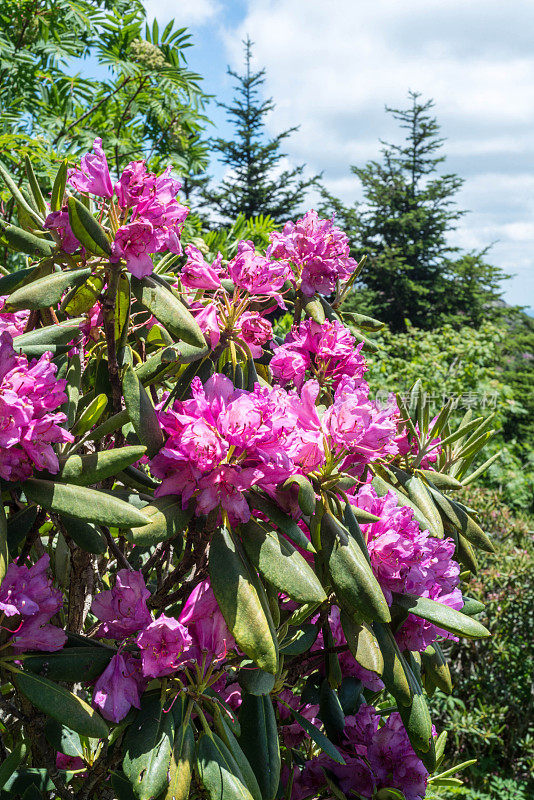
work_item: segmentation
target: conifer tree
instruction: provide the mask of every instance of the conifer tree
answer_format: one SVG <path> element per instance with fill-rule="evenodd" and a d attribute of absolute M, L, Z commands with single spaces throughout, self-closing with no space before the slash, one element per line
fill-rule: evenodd
<path fill-rule="evenodd" d="M 260 215 L 269 215 L 277 222 L 283 222 L 297 214 L 305 195 L 306 190 L 316 183 L 319 176 L 308 178 L 303 177 L 304 164 L 285 171 L 282 166 L 286 154 L 281 151 L 282 143 L 299 128 L 293 127 L 271 138 L 266 135 L 266 118 L 276 107 L 271 99 L 261 100 L 261 88 L 265 81 L 265 68 L 254 72 L 252 68 L 252 52 L 253 42 L 248 38 L 243 42 L 245 54 L 245 71 L 240 74 L 228 68 L 228 74 L 236 80 L 235 95 L 231 104 L 219 104 L 226 110 L 228 119 L 235 128 L 235 136 L 231 139 L 216 138 L 212 142 L 212 150 L 219 154 L 219 160 L 228 167 L 228 174 L 216 188 L 208 188 L 203 192 L 204 206 L 213 211 L 226 223 L 233 222 L 241 212 L 248 218 Z"/>
<path fill-rule="evenodd" d="M 485 252 L 463 254 L 449 243 L 448 236 L 465 212 L 457 208 L 455 198 L 464 180 L 454 173 L 440 174 L 437 168 L 446 159 L 440 152 L 444 142 L 437 119 L 431 114 L 434 101 L 421 102 L 419 93 L 409 92 L 411 105 L 404 110 L 385 107 L 406 132 L 405 141 L 399 145 L 382 142 L 382 161 L 371 161 L 363 167 L 351 166 L 352 171 L 361 183 L 364 201 L 349 208 L 325 191 L 323 212 L 335 211 L 339 224 L 348 232 L 356 258 L 367 253 L 369 260 L 361 278 L 362 283 L 351 295 L 349 305 L 371 312 L 388 323 L 393 331 L 406 331 L 406 319 L 417 327 L 429 328 L 453 315 L 464 324 L 477 324 L 491 302 L 494 306 L 501 296 L 499 282 L 505 275 L 484 261 Z"/>

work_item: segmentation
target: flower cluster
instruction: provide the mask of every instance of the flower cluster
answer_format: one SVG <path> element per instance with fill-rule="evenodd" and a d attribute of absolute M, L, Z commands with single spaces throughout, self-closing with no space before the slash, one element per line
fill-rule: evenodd
<path fill-rule="evenodd" d="M 460 567 L 453 559 L 454 543 L 450 538 L 441 539 L 431 538 L 429 531 L 422 531 L 413 517 L 413 512 L 407 507 L 399 507 L 395 496 L 392 492 L 379 499 L 371 485 L 364 485 L 353 500 L 358 507 L 380 517 L 380 521 L 362 526 L 367 543 L 373 569 L 387 600 L 391 602 L 393 592 L 411 594 L 432 599 L 458 610 L 463 606 L 462 594 L 458 587 Z M 439 636 L 447 638 L 450 634 L 427 621 L 410 614 L 397 633 L 397 641 L 402 648 L 422 652 Z"/>
<path fill-rule="evenodd" d="M 65 414 L 56 410 L 67 399 L 64 391 L 66 380 L 56 380 L 56 367 L 51 361 L 51 354 L 47 353 L 29 363 L 26 357 L 15 353 L 11 336 L 5 332 L 0 335 L 0 477 L 9 481 L 22 480 L 30 476 L 34 469 L 56 473 L 59 467 L 57 456 L 52 447 L 53 443 L 74 441 L 72 435 L 59 425 L 66 420 Z"/>
<path fill-rule="evenodd" d="M 310 211 L 296 222 L 287 222 L 282 232 L 273 232 L 270 237 L 271 243 L 266 254 L 268 258 L 282 260 L 292 267 L 296 272 L 303 294 L 310 297 L 317 293 L 329 296 L 334 290 L 337 283 L 346 281 L 358 266 L 356 261 L 350 257 L 350 249 L 348 237 L 330 220 L 319 218 L 315 211 Z"/>
<path fill-rule="evenodd" d="M 31 650 L 57 651 L 61 649 L 67 640 L 64 632 L 50 623 L 51 618 L 62 608 L 63 602 L 62 592 L 53 588 L 51 580 L 47 575 L 50 560 L 48 555 L 43 555 L 35 564 L 29 567 L 12 562 L 9 566 L 0 587 L 0 612 L 19 623 L 17 628 L 8 628 L 14 632 L 9 641 L 16 653 Z"/>
<path fill-rule="evenodd" d="M 423 800 L 426 792 L 428 772 L 413 750 L 401 720 L 400 714 L 393 712 L 380 726 L 380 714 L 372 706 L 362 705 L 356 714 L 345 718 L 344 738 L 340 749 L 345 761 L 344 765 L 337 764 L 324 754 L 306 763 L 302 770 L 294 768 L 292 799 L 299 800 L 312 796 L 324 786 L 324 771 L 330 774 L 341 790 L 348 797 L 354 796 L 372 798 L 378 790 L 387 788 L 401 790 L 406 800 Z"/>
<path fill-rule="evenodd" d="M 96 682 L 93 694 L 93 702 L 107 719 L 117 722 L 124 718 L 132 706 L 139 708 L 141 695 L 149 679 L 170 675 L 196 662 L 204 667 L 207 657 L 210 664 L 223 658 L 235 643 L 228 630 L 208 580 L 200 582 L 189 596 L 178 619 L 162 614 L 154 620 L 146 604 L 150 595 L 141 573 L 136 571 L 119 570 L 113 588 L 95 595 L 91 608 L 92 612 L 101 622 L 96 632 L 97 636 L 118 641 L 120 648 Z M 136 652 L 123 649 L 129 642 L 137 647 Z"/>
<path fill-rule="evenodd" d="M 347 329 L 338 321 L 319 323 L 307 319 L 298 326 L 293 327 L 286 337 L 284 344 L 273 348 L 274 355 L 270 362 L 270 367 L 274 377 L 283 387 L 292 382 L 299 391 L 306 377 L 315 377 L 321 383 L 330 381 L 335 389 L 344 375 L 350 378 L 361 378 L 367 370 L 367 365 L 361 353 L 363 343 L 356 345 L 354 338 Z"/>

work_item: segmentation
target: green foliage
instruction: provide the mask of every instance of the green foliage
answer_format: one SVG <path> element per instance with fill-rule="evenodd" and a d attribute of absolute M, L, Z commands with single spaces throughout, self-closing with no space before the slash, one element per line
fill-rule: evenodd
<path fill-rule="evenodd" d="M 502 271 L 484 262 L 485 253 L 462 253 L 448 243 L 448 236 L 464 213 L 456 208 L 454 198 L 464 182 L 457 174 L 439 174 L 438 169 L 445 157 L 439 154 L 444 141 L 439 135 L 439 125 L 431 113 L 433 101 L 420 102 L 418 93 L 410 92 L 411 106 L 404 110 L 386 108 L 407 132 L 401 145 L 384 143 L 381 162 L 371 161 L 363 167 L 352 166 L 351 170 L 361 183 L 364 202 L 349 208 L 327 192 L 323 192 L 323 212 L 335 211 L 338 222 L 349 235 L 354 257 L 368 256 L 369 261 L 361 277 L 360 287 L 347 299 L 347 309 L 371 314 L 388 323 L 393 331 L 405 331 L 408 322 L 419 328 L 429 328 L 448 320 L 460 325 L 479 325 L 501 295 L 500 282 L 505 276 Z"/>
<path fill-rule="evenodd" d="M 245 74 L 239 74 L 229 69 L 228 74 L 236 80 L 236 93 L 232 105 L 219 104 L 226 110 L 228 119 L 235 126 L 235 136 L 230 140 L 216 138 L 211 143 L 213 151 L 219 154 L 219 160 L 232 172 L 215 188 L 206 188 L 202 194 L 205 206 L 229 225 L 242 213 L 248 218 L 267 215 L 277 222 L 284 221 L 293 216 L 301 207 L 306 190 L 315 184 L 319 176 L 303 178 L 304 165 L 281 171 L 281 163 L 285 155 L 280 149 L 284 141 L 295 132 L 297 128 L 288 129 L 272 139 L 265 138 L 265 119 L 275 107 L 271 99 L 261 101 L 260 94 L 265 78 L 265 70 L 251 71 L 252 43 L 249 38 L 244 42 L 245 56 Z"/>

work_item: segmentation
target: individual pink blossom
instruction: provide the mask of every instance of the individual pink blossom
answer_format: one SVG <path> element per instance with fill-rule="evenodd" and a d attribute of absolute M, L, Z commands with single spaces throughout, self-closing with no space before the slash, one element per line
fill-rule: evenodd
<path fill-rule="evenodd" d="M 282 309 L 286 307 L 280 292 L 290 273 L 289 267 L 285 263 L 272 261 L 268 258 L 257 253 L 254 244 L 250 241 L 241 241 L 238 245 L 238 254 L 228 263 L 228 271 L 231 279 L 236 286 L 252 295 L 260 297 L 272 297 Z"/>
<path fill-rule="evenodd" d="M 318 323 L 313 320 L 307 320 L 293 327 L 287 335 L 284 344 L 273 348 L 274 355 L 270 363 L 271 370 L 276 380 L 282 385 L 293 383 L 300 392 L 306 377 L 315 377 L 321 384 L 330 380 L 335 390 L 343 377 L 356 378 L 360 379 L 367 370 L 367 364 L 361 353 L 363 343 L 357 344 L 348 330 L 338 321 Z"/>
<path fill-rule="evenodd" d="M 73 253 L 81 247 L 80 243 L 74 235 L 70 223 L 67 207 L 63 205 L 62 209 L 51 213 L 46 218 L 43 227 L 46 229 L 55 231 L 59 239 L 62 250 L 68 253 Z"/>
<path fill-rule="evenodd" d="M 13 346 L 13 341 L 8 332 L 0 334 L 0 477 L 7 481 L 22 480 L 30 476 L 35 469 L 56 473 L 59 467 L 58 458 L 52 447 L 54 443 L 73 441 L 73 436 L 59 425 L 67 419 L 62 412 L 52 413 L 67 399 L 64 390 L 67 381 L 55 379 L 57 366 L 51 362 L 51 353 L 45 353 L 40 358 L 29 363 L 25 355 L 16 355 Z"/>
<path fill-rule="evenodd" d="M 361 526 L 366 539 L 373 570 L 381 586 L 387 601 L 391 604 L 393 592 L 411 594 L 432 599 L 459 610 L 463 604 L 461 592 L 458 587 L 460 567 L 453 559 L 454 543 L 450 538 L 439 539 L 431 537 L 428 531 L 422 531 L 414 519 L 411 508 L 398 506 L 396 497 L 392 492 L 379 499 L 372 486 L 366 483 L 354 498 L 357 506 L 381 518 L 378 522 Z M 439 636 L 451 639 L 451 634 L 418 617 L 410 614 L 396 634 L 400 646 L 412 650 L 423 650 Z"/>
<path fill-rule="evenodd" d="M 159 248 L 159 242 L 152 223 L 147 220 L 139 220 L 126 224 L 118 229 L 112 246 L 113 256 L 125 258 L 127 269 L 137 278 L 142 278 L 152 273 L 154 265 L 149 254 L 157 252 Z"/>
<path fill-rule="evenodd" d="M 125 638 L 139 631 L 151 623 L 152 619 L 146 603 L 150 593 L 146 587 L 142 573 L 137 571 L 124 569 L 117 572 L 115 583 L 112 589 L 100 592 L 94 597 L 91 607 L 91 611 L 102 623 L 97 630 L 96 635 L 106 638 Z"/>
<path fill-rule="evenodd" d="M 263 355 L 263 346 L 272 340 L 273 335 L 272 326 L 269 320 L 264 319 L 260 313 L 253 311 L 246 311 L 240 317 L 238 322 L 241 336 L 243 340 L 248 346 L 254 359 L 259 358 Z"/>
<path fill-rule="evenodd" d="M 282 232 L 271 232 L 270 237 L 271 243 L 266 253 L 267 258 L 280 259 L 284 262 L 292 265 L 300 279 L 300 287 L 305 296 L 313 296 L 316 292 L 326 296 L 333 292 L 338 281 L 343 282 L 347 280 L 357 267 L 357 263 L 350 255 L 350 247 L 348 237 L 330 220 L 319 218 L 315 211 L 310 211 L 296 222 L 287 222 Z"/>
<path fill-rule="evenodd" d="M 49 623 L 49 616 L 46 612 L 32 617 L 25 618 L 23 622 L 11 638 L 10 642 L 15 652 L 23 652 L 31 650 L 46 651 L 56 651 L 62 649 L 67 639 L 65 632 L 53 625 Z"/>
<path fill-rule="evenodd" d="M 146 683 L 141 673 L 139 660 L 129 653 L 117 653 L 112 658 L 103 673 L 96 681 L 93 693 L 93 705 L 98 708 L 104 718 L 116 723 L 120 722 L 127 714 L 131 707 L 140 708 L 140 695 Z"/>
<path fill-rule="evenodd" d="M 205 306 L 200 305 L 200 310 L 197 310 L 195 303 L 190 310 L 194 316 L 196 321 L 209 344 L 210 348 L 213 349 L 219 344 L 221 337 L 221 326 L 217 306 L 213 303 L 209 303 Z"/>
<path fill-rule="evenodd" d="M 205 654 L 209 658 L 209 662 L 224 658 L 229 650 L 235 647 L 235 641 L 228 628 L 217 602 L 209 581 L 205 580 L 199 583 L 193 590 L 186 601 L 180 615 L 179 620 L 188 630 L 192 638 L 192 653 L 200 664 Z"/>
<path fill-rule="evenodd" d="M 158 619 L 150 623 L 137 637 L 137 643 L 141 651 L 142 671 L 144 676 L 154 678 L 170 674 L 191 662 L 193 658 L 192 649 L 192 638 L 186 627 L 176 619 L 170 618 L 162 614 Z"/>
<path fill-rule="evenodd" d="M 86 766 L 82 758 L 78 756 L 69 756 L 57 751 L 56 758 L 56 768 L 65 771 L 75 771 L 84 770 Z M 82 771 L 78 777 L 85 775 L 87 773 Z"/>
<path fill-rule="evenodd" d="M 255 482 L 256 477 L 252 469 L 243 469 L 237 466 L 221 465 L 213 470 L 209 476 L 205 476 L 198 481 L 199 492 L 197 498 L 197 510 L 200 515 L 207 515 L 211 511 L 219 507 L 225 509 L 233 523 L 246 523 L 250 518 L 250 510 L 243 493 L 249 489 Z"/>
<path fill-rule="evenodd" d="M 146 163 L 143 159 L 139 161 L 130 162 L 122 172 L 119 182 L 115 184 L 114 188 L 118 199 L 119 206 L 124 209 L 130 208 L 138 204 L 142 199 L 146 199 L 155 186 L 155 175 L 147 172 Z"/>
<path fill-rule="evenodd" d="M 81 158 L 80 168 L 72 168 L 68 170 L 68 180 L 71 186 L 78 191 L 84 193 L 88 193 L 102 197 L 111 198 L 113 194 L 113 188 L 106 157 L 102 147 L 102 138 L 95 138 L 93 145 L 93 153 L 88 153 Z"/>
<path fill-rule="evenodd" d="M 214 260 L 210 265 L 205 259 L 199 249 L 192 245 L 187 245 L 185 249 L 187 259 L 180 273 L 180 278 L 183 286 L 193 289 L 212 290 L 218 290 L 221 286 L 221 270 L 222 254 L 219 252 Z"/>
<path fill-rule="evenodd" d="M 17 311 L 13 312 L 3 311 L 8 296 L 0 296 L 0 334 L 6 332 L 13 338 L 14 338 L 24 333 L 28 320 L 30 312 L 26 310 Z"/>

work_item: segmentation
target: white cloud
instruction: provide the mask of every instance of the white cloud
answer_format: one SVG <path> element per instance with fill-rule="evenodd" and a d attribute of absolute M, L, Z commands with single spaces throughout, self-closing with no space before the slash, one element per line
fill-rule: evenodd
<path fill-rule="evenodd" d="M 534 126 L 534 54 L 530 46 L 534 29 L 534 4 L 529 0 L 423 0 L 273 0 L 248 0 L 246 16 L 237 30 L 224 30 L 224 40 L 230 62 L 239 69 L 242 62 L 242 40 L 247 32 L 253 40 L 256 63 L 267 68 L 266 95 L 273 95 L 277 108 L 268 122 L 272 132 L 300 124 L 300 131 L 284 144 L 294 163 L 306 162 L 313 173 L 323 170 L 326 184 L 346 201 L 358 199 L 357 180 L 350 177 L 349 164 L 360 164 L 379 155 L 379 139 L 399 139 L 397 124 L 384 111 L 384 106 L 405 107 L 408 88 L 435 99 L 435 112 L 447 141 L 444 152 L 450 157 L 444 168 L 457 171 L 467 179 L 459 203 L 472 211 L 462 222 L 457 236 L 480 246 L 501 239 L 493 254 L 494 263 L 519 262 L 523 271 L 532 261 L 534 238 L 531 221 L 534 217 L 534 139 L 531 132 Z"/>
<path fill-rule="evenodd" d="M 177 24 L 182 26 L 201 25 L 206 23 L 216 16 L 220 9 L 219 3 L 214 0 L 146 0 L 145 6 L 149 20 L 151 20 L 155 17 L 165 21 L 174 18 Z"/>

